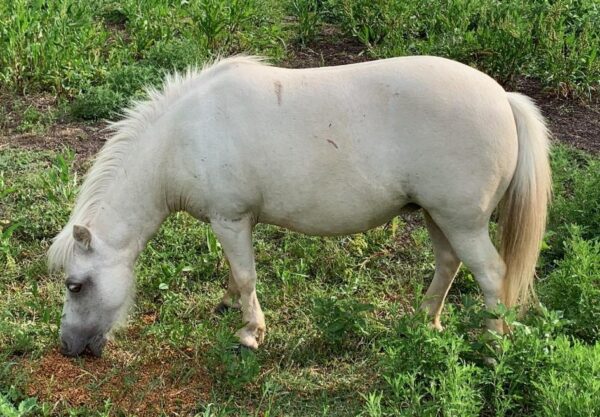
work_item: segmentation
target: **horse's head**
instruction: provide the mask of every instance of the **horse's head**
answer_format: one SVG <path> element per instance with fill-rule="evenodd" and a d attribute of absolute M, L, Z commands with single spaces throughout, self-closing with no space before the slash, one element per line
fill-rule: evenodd
<path fill-rule="evenodd" d="M 72 255 L 68 259 L 64 267 L 67 277 L 65 282 L 67 291 L 61 322 L 60 333 L 63 355 L 76 356 L 80 354 L 88 347 L 93 355 L 100 356 L 110 330 L 125 317 L 132 298 L 134 283 L 133 264 L 127 254 L 111 246 L 85 226 L 74 225 L 72 232 L 74 242 Z"/>

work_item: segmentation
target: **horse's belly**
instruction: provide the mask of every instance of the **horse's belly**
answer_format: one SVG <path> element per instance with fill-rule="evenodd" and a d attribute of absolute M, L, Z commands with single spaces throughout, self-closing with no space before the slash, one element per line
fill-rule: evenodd
<path fill-rule="evenodd" d="M 383 224 L 395 217 L 408 202 L 405 196 L 394 196 L 394 198 L 370 199 L 358 199 L 354 198 L 340 199 L 325 197 L 321 194 L 321 198 L 314 198 L 306 204 L 289 205 L 284 202 L 277 204 L 267 204 L 259 216 L 259 222 L 277 225 L 291 230 L 311 235 L 342 235 L 363 232 Z"/>

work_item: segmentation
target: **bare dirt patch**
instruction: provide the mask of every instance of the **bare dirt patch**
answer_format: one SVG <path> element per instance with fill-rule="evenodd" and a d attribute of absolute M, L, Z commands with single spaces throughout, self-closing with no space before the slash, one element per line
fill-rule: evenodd
<path fill-rule="evenodd" d="M 585 103 L 545 92 L 538 82 L 528 79 L 523 79 L 517 85 L 517 90 L 533 98 L 539 106 L 547 120 L 549 128 L 554 138 L 577 148 L 596 154 L 600 153 L 600 102 Z"/>
<path fill-rule="evenodd" d="M 321 33 L 314 42 L 304 46 L 298 43 L 291 45 L 291 49 L 288 58 L 281 63 L 281 66 L 289 68 L 306 68 L 328 66 L 343 65 L 368 61 L 374 59 L 367 52 L 363 44 L 353 38 L 349 38 L 343 35 L 338 28 L 332 25 L 324 25 Z"/>
<path fill-rule="evenodd" d="M 20 364 L 29 376 L 29 382 L 25 390 L 26 394 L 47 403 L 55 404 L 57 411 L 65 407 L 78 407 L 85 406 L 91 409 L 102 409 L 107 398 L 120 410 L 139 416 L 156 416 L 162 412 L 168 415 L 193 415 L 198 403 L 206 403 L 209 399 L 212 382 L 199 363 L 167 348 L 161 348 L 152 354 L 139 355 L 112 347 L 108 348 L 103 358 L 95 358 L 73 359 L 62 356 L 57 350 L 53 350 L 39 360 L 25 359 Z M 193 369 L 193 373 L 181 378 L 182 370 L 177 368 L 177 363 L 188 363 L 186 370 Z"/>
<path fill-rule="evenodd" d="M 79 160 L 90 158 L 99 150 L 110 135 L 105 129 L 107 125 L 105 122 L 93 123 L 87 123 L 70 121 L 65 118 L 60 118 L 50 125 L 24 132 L 19 131 L 23 121 L 23 109 L 32 108 L 43 115 L 55 110 L 58 103 L 56 97 L 46 93 L 16 98 L 8 94 L 0 94 L 0 113 L 2 117 L 0 121 L 0 149 L 5 147 L 20 148 L 35 150 L 55 150 L 59 151 L 67 147 L 73 150 Z"/>
<path fill-rule="evenodd" d="M 105 131 L 106 123 L 86 124 L 73 122 L 71 123 L 58 123 L 49 127 L 47 131 L 43 134 L 31 133 L 13 133 L 6 136 L 0 136 L 0 146 L 4 145 L 12 147 L 17 147 L 34 150 L 54 150 L 59 151 L 65 148 L 70 148 L 75 152 L 78 158 L 86 159 L 96 154 L 108 138 L 110 134 Z"/>

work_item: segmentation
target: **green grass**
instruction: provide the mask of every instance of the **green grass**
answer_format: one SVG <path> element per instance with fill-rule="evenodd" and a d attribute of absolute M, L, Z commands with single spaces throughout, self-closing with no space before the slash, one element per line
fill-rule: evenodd
<path fill-rule="evenodd" d="M 117 2 L 110 0 L 69 0 L 58 2 L 48 2 L 44 0 L 16 0 L 0 3 L 0 81 L 3 89 L 21 94 L 37 92 L 49 92 L 73 103 L 72 115 L 77 119 L 92 120 L 111 117 L 141 91 L 145 85 L 153 85 L 160 82 L 165 73 L 178 69 L 182 70 L 191 65 L 199 65 L 216 56 L 244 52 L 264 55 L 276 59 L 283 58 L 287 34 L 282 28 L 283 14 L 280 2 L 269 0 L 199 0 L 189 1 L 156 0 L 140 2 L 131 0 Z"/>
<path fill-rule="evenodd" d="M 184 213 L 171 216 L 143 253 L 137 265 L 137 299 L 128 328 L 118 333 L 102 361 L 62 359 L 55 354 L 63 292 L 62 279 L 47 274 L 44 257 L 51 238 L 65 222 L 79 183 L 73 169 L 73 154 L 4 149 L 0 157 L 1 234 L 0 261 L 5 267 L 0 279 L 0 402 L 9 415 L 64 415 L 133 415 L 150 395 L 154 409 L 143 408 L 139 415 L 183 411 L 206 415 L 329 415 L 497 416 L 538 415 L 591 416 L 600 412 L 600 346 L 597 342 L 598 240 L 592 235 L 581 235 L 591 223 L 579 211 L 589 209 L 586 198 L 552 206 L 552 217 L 573 224 L 564 235 L 551 222 L 538 287 L 542 303 L 550 308 L 514 323 L 514 334 L 493 344 L 479 338 L 484 315 L 479 291 L 466 271 L 460 273 L 443 320 L 448 329 L 440 334 L 428 328 L 423 317 L 413 312 L 433 271 L 433 253 L 423 227 L 406 232 L 402 218 L 364 234 L 340 238 L 307 237 L 265 225 L 256 228 L 255 241 L 259 277 L 258 293 L 266 315 L 268 330 L 267 342 L 257 353 L 239 349 L 232 335 L 241 324 L 239 312 L 231 311 L 220 317 L 211 313 L 222 292 L 227 274 L 219 245 L 209 229 Z M 570 182 L 568 190 L 555 183 L 558 202 L 568 193 L 591 193 L 588 182 L 598 180 L 597 159 L 558 145 L 553 154 L 554 170 L 570 166 L 570 178 L 587 178 Z M 79 386 L 91 397 L 84 405 L 70 402 L 68 387 Z M 59 377 L 66 367 L 84 373 L 75 381 Z M 32 372 L 51 358 L 57 361 L 51 371 Z M 141 385 L 124 402 L 119 391 Z M 495 357 L 496 367 L 487 366 L 484 357 Z M 177 393 L 187 387 L 192 400 Z M 47 388 L 53 371 L 59 379 Z M 556 182 L 563 182 L 567 173 L 556 175 Z M 507 320 L 515 322 L 513 314 L 507 311 Z"/>

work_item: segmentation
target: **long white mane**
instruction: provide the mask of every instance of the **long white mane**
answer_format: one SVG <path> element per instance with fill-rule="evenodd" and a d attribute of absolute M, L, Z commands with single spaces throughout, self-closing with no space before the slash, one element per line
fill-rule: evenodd
<path fill-rule="evenodd" d="M 264 59 L 260 57 L 241 55 L 223 59 L 217 59 L 206 64 L 200 69 L 194 67 L 190 68 L 183 74 L 175 72 L 166 77 L 161 90 L 153 88 L 146 88 L 147 99 L 134 102 L 130 108 L 124 110 L 122 119 L 116 122 L 111 122 L 108 128 L 113 134 L 98 154 L 82 185 L 68 223 L 54 239 L 48 253 L 48 266 L 51 271 L 61 269 L 68 263 L 73 251 L 74 241 L 72 235 L 72 229 L 75 224 L 87 225 L 93 218 L 99 206 L 121 163 L 123 157 L 128 151 L 132 142 L 138 140 L 151 123 L 158 118 L 179 99 L 193 89 L 195 85 L 207 76 L 231 64 L 264 64 Z"/>

